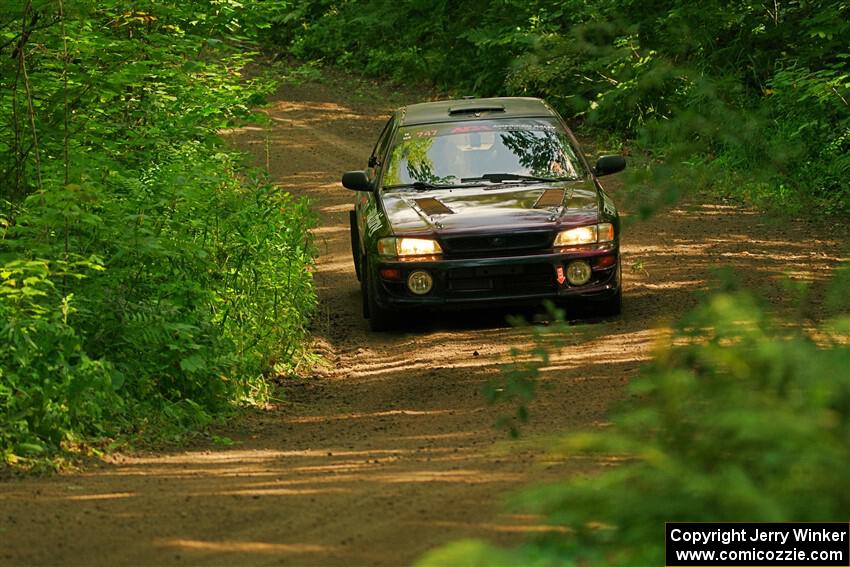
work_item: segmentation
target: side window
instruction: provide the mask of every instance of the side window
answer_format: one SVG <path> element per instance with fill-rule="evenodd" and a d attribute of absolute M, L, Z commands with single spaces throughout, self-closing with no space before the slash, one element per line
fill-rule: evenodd
<path fill-rule="evenodd" d="M 382 164 L 381 162 L 386 152 L 393 130 L 394 118 L 390 118 L 390 120 L 386 123 L 369 159 L 368 166 L 368 173 L 370 177 L 374 177 L 376 171 Z"/>

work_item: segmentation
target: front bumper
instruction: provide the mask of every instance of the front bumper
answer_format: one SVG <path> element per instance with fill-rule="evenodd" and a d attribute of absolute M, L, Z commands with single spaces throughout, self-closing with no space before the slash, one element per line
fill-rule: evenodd
<path fill-rule="evenodd" d="M 556 300 L 578 297 L 589 300 L 605 300 L 619 293 L 620 280 L 619 251 L 616 242 L 586 246 L 569 250 L 537 254 L 480 258 L 437 258 L 406 260 L 402 261 L 381 259 L 374 267 L 371 281 L 380 283 L 374 300 L 383 308 L 398 309 L 423 307 L 438 309 L 460 307 L 537 304 L 545 300 Z M 567 264 L 578 259 L 586 259 L 593 268 L 590 282 L 579 286 L 572 285 L 567 281 L 559 282 L 558 273 L 559 266 L 565 273 Z M 417 295 L 408 290 L 406 283 L 408 275 L 415 270 L 426 270 L 433 277 L 433 288 L 426 295 Z"/>

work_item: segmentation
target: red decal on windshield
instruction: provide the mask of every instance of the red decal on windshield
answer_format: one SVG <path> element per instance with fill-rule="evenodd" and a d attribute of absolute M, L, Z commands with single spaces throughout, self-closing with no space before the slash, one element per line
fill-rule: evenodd
<path fill-rule="evenodd" d="M 493 129 L 489 126 L 485 125 L 469 125 L 471 126 L 456 127 L 451 130 L 452 133 L 464 133 L 486 131 L 490 131 Z"/>

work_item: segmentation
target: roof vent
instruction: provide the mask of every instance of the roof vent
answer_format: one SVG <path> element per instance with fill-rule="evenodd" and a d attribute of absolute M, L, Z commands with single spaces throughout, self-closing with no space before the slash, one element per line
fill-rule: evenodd
<path fill-rule="evenodd" d="M 448 112 L 450 116 L 461 114 L 479 114 L 485 112 L 504 112 L 506 108 L 502 105 L 492 104 L 483 104 L 479 105 L 467 105 L 450 107 Z"/>

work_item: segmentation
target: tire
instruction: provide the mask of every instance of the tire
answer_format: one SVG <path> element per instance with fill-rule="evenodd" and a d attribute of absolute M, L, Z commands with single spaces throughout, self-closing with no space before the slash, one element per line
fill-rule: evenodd
<path fill-rule="evenodd" d="M 622 311 L 622 288 L 620 287 L 617 292 L 617 294 L 613 297 L 596 305 L 595 312 L 596 315 L 604 318 L 613 318 L 619 316 Z"/>
<path fill-rule="evenodd" d="M 368 318 L 370 330 L 374 332 L 381 332 L 391 330 L 397 327 L 398 321 L 395 313 L 382 307 L 377 303 L 376 298 L 377 290 L 375 285 L 370 281 L 372 273 L 371 266 L 369 265 L 368 258 L 364 258 L 364 260 L 361 264 L 361 295 L 363 303 L 363 307 L 364 317 Z"/>
<path fill-rule="evenodd" d="M 351 250 L 356 276 L 359 282 L 362 280 L 361 269 L 359 237 L 356 216 L 356 210 L 349 211 Z"/>
<path fill-rule="evenodd" d="M 366 275 L 367 271 L 363 263 L 362 259 L 360 259 L 357 264 L 358 268 L 357 269 L 358 273 L 361 274 L 360 281 L 361 300 L 362 310 L 362 315 L 365 319 L 369 319 L 370 316 L 368 294 L 368 283 Z"/>
<path fill-rule="evenodd" d="M 613 318 L 620 315 L 622 311 L 622 277 L 619 259 L 618 257 L 617 278 L 618 289 L 615 296 L 604 301 L 596 305 L 595 314 L 605 318 Z"/>

